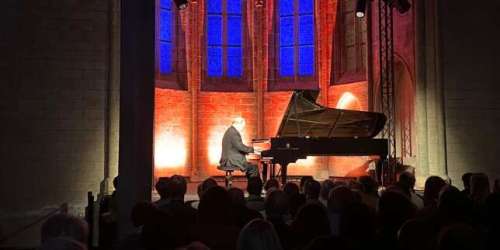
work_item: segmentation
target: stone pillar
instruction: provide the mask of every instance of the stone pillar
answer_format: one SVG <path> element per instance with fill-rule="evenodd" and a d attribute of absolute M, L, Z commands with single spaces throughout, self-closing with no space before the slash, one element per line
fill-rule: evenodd
<path fill-rule="evenodd" d="M 257 103 L 256 107 L 257 121 L 257 129 L 256 134 L 258 138 L 263 138 L 264 134 L 264 97 L 265 91 L 264 72 L 265 68 L 262 62 L 264 57 L 264 38 L 265 34 L 264 30 L 265 21 L 264 4 L 263 0 L 256 0 L 254 8 L 253 5 L 253 1 L 250 9 L 255 11 L 252 16 L 255 18 L 249 20 L 249 22 L 253 22 L 253 54 L 253 62 L 252 64 L 254 69 L 253 84 L 254 93 L 256 94 L 256 99 Z"/>
<path fill-rule="evenodd" d="M 200 165 L 198 162 L 198 154 L 199 150 L 198 141 L 198 97 L 200 89 L 201 79 L 201 65 L 202 61 L 201 54 L 201 35 L 203 32 L 203 27 L 200 23 L 200 20 L 203 20 L 203 14 L 200 8 L 202 8 L 204 2 L 200 2 L 199 0 L 191 0 L 189 8 L 188 6 L 190 16 L 189 17 L 187 37 L 188 58 L 187 57 L 188 68 L 189 90 L 191 93 L 191 143 L 190 147 L 191 149 L 191 180 L 197 181 L 205 178 L 204 174 L 200 170 Z"/>
<path fill-rule="evenodd" d="M 104 178 L 101 184 L 100 193 L 105 195 L 109 194 L 113 191 L 112 184 L 112 180 L 118 173 L 118 160 L 119 138 L 119 129 L 120 85 L 120 12 L 120 0 L 109 0 L 108 5 L 108 27 L 107 70 L 107 77 L 104 119 L 105 123 L 104 154 Z"/>
<path fill-rule="evenodd" d="M 426 178 L 431 175 L 436 175 L 447 178 L 446 161 L 446 146 L 445 139 L 443 87 L 441 76 L 438 35 L 437 1 L 431 0 L 425 1 L 416 1 L 417 14 L 416 29 L 416 67 L 417 71 L 416 76 L 416 94 L 417 148 L 417 164 L 416 173 L 418 186 L 422 186 Z"/>
<path fill-rule="evenodd" d="M 120 77 L 121 81 L 120 88 L 120 122 L 119 163 L 119 181 L 117 190 L 119 215 L 118 221 L 120 237 L 126 235 L 132 228 L 130 213 L 135 203 L 144 200 L 151 200 L 153 169 L 153 128 L 154 84 L 154 70 L 155 0 L 121 0 L 121 40 Z"/>

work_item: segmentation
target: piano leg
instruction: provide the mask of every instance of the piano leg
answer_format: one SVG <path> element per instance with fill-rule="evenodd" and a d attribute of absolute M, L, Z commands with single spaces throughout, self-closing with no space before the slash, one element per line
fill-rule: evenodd
<path fill-rule="evenodd" d="M 271 163 L 270 168 L 270 179 L 274 179 L 276 178 L 275 171 L 276 165 L 273 163 Z"/>
<path fill-rule="evenodd" d="M 264 184 L 267 180 L 268 164 L 269 163 L 262 163 L 262 178 Z"/>
<path fill-rule="evenodd" d="M 285 185 L 287 181 L 287 165 L 289 164 L 280 164 L 281 166 L 281 179 L 282 185 Z"/>

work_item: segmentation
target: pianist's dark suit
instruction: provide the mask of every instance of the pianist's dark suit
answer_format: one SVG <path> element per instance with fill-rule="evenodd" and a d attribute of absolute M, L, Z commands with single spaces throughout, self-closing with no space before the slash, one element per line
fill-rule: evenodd
<path fill-rule="evenodd" d="M 230 168 L 237 168 L 246 173 L 247 177 L 251 177 L 258 176 L 258 168 L 254 165 L 247 162 L 245 155 L 253 152 L 253 148 L 247 146 L 243 144 L 241 136 L 238 130 L 234 127 L 230 126 L 226 131 L 223 137 L 222 142 L 222 152 L 220 162 L 219 169 L 224 170 Z"/>

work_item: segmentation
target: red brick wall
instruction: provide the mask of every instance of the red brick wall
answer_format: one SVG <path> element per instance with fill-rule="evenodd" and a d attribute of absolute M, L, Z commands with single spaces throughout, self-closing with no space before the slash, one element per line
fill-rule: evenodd
<path fill-rule="evenodd" d="M 328 92 L 328 103 L 329 107 L 338 108 L 360 110 L 368 110 L 369 101 L 368 94 L 368 83 L 364 80 L 363 82 L 359 82 L 347 84 L 331 86 Z M 328 168 L 330 176 L 358 176 L 363 174 L 369 157 L 337 157 L 329 157 L 328 164 Z M 347 98 L 350 102 L 346 103 L 348 106 L 340 107 L 337 106 L 343 95 L 352 96 L 352 98 Z"/>
<path fill-rule="evenodd" d="M 189 92 L 185 91 L 155 88 L 155 122 L 154 126 L 155 146 L 155 177 L 175 174 L 190 175 L 191 159 L 190 160 L 191 150 L 190 146 L 191 136 L 191 97 Z"/>
<path fill-rule="evenodd" d="M 292 93 L 288 91 L 278 92 L 266 92 L 267 79 L 255 73 L 254 80 L 254 92 L 211 92 L 199 91 L 202 81 L 198 60 L 189 63 L 189 91 L 156 90 L 156 124 L 155 128 L 157 143 L 160 130 L 166 130 L 178 133 L 177 140 L 186 139 L 186 158 L 184 167 L 156 168 L 155 175 L 169 175 L 173 173 L 188 175 L 194 174 L 193 178 L 202 179 L 209 176 L 222 174 L 216 167 L 220 154 L 221 139 L 225 129 L 230 125 L 232 117 L 241 116 L 248 122 L 243 136 L 245 143 L 250 143 L 251 139 L 257 138 L 257 131 L 258 117 L 262 117 L 263 129 L 263 136 L 267 138 L 275 136 Z M 331 107 L 335 107 L 342 94 L 348 91 L 357 98 L 356 102 L 345 108 L 368 110 L 368 90 L 367 83 L 363 82 L 334 86 L 329 86 L 331 63 L 331 36 L 334 24 L 336 1 L 320 0 L 317 6 L 318 52 L 319 86 L 322 91 L 318 99 L 318 103 L 325 103 Z M 342 161 L 325 158 L 314 158 L 298 164 L 290 164 L 290 175 L 312 175 L 325 177 L 325 175 L 343 176 L 362 165 L 362 160 L 350 159 Z M 201 26 L 202 18 L 197 18 L 195 14 L 190 20 L 187 30 L 189 39 L 202 38 L 195 31 L 193 25 Z M 190 58 L 199 58 L 201 53 L 195 39 L 187 42 Z M 267 72 L 267 63 L 257 60 L 253 66 L 255 72 Z M 264 91 L 262 105 L 263 115 L 258 115 L 258 88 Z M 267 37 L 266 32 L 259 33 L 258 29 L 249 28 L 257 33 L 251 38 L 256 41 Z M 195 8 L 203 7 L 203 0 L 197 4 L 193 4 L 188 11 L 195 13 Z M 191 111 L 197 109 L 195 121 L 191 121 Z M 196 138 L 190 138 L 193 130 L 198 132 Z M 268 19 L 270 15 L 270 7 L 265 14 Z M 196 102 L 191 102 L 192 96 L 196 96 Z M 190 152 L 198 152 L 193 157 Z M 264 61 L 266 56 L 264 52 Z"/>
<path fill-rule="evenodd" d="M 244 118 L 246 122 L 245 132 L 241 135 L 247 146 L 256 135 L 256 99 L 254 93 L 216 92 L 200 92 L 198 98 L 198 121 L 197 125 L 198 129 L 198 168 L 200 171 L 200 177 L 205 177 L 213 175 L 221 175 L 220 171 L 216 169 L 220 155 L 222 137 L 225 131 L 231 124 L 232 118 L 240 116 Z"/>

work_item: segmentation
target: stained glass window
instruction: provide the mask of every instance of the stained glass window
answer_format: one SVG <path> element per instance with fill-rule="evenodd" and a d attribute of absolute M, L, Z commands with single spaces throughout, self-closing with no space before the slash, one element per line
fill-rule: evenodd
<path fill-rule="evenodd" d="M 337 13 L 333 43 L 333 53 L 331 81 L 332 84 L 340 84 L 349 83 L 367 80 L 367 27 L 366 20 L 370 17 L 359 18 L 355 16 L 356 6 L 356 1 L 344 0 L 337 1 Z"/>
<path fill-rule="evenodd" d="M 242 0 L 209 0 L 207 4 L 207 73 L 209 77 L 242 77 L 243 73 L 242 28 Z"/>
<path fill-rule="evenodd" d="M 186 89 L 186 67 L 184 34 L 180 26 L 180 19 L 179 14 L 172 0 L 158 0 L 157 11 L 157 44 L 156 48 L 157 52 L 156 68 L 156 87 L 179 89 Z"/>
<path fill-rule="evenodd" d="M 249 73 L 245 66 L 248 62 L 248 56 L 245 55 L 245 36 L 246 28 L 244 25 L 245 15 L 244 10 L 245 0 L 207 0 L 206 3 L 206 15 L 205 40 L 206 38 L 204 71 L 205 79 L 201 89 L 208 90 L 225 90 L 229 91 L 248 90 L 248 84 L 246 77 Z"/>
<path fill-rule="evenodd" d="M 271 51 L 271 59 L 275 59 L 276 64 L 270 75 L 275 79 L 271 79 L 270 88 L 275 89 L 312 88 L 317 88 L 316 77 L 315 60 L 315 18 L 314 14 L 315 0 L 275 0 L 276 17 L 274 43 L 275 44 L 274 51 Z"/>

